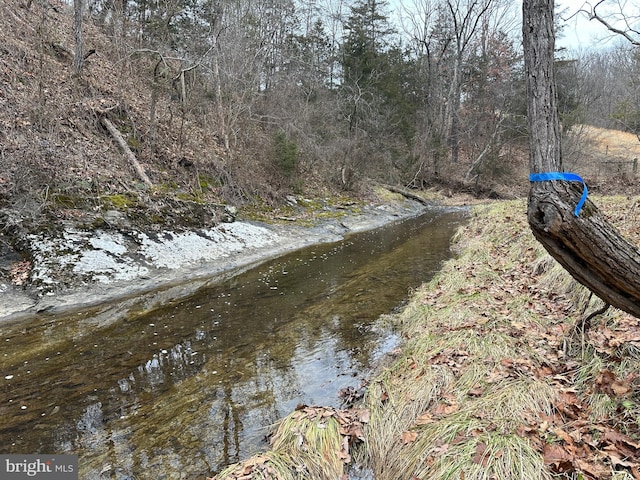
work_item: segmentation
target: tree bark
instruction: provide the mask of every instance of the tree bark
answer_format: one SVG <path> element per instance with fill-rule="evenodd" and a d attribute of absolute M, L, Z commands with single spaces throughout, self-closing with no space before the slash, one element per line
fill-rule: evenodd
<path fill-rule="evenodd" d="M 588 288 L 605 302 L 640 318 L 640 250 L 625 240 L 604 218 L 593 203 L 587 200 L 578 217 L 573 213 L 582 193 L 582 185 L 564 181 L 554 180 L 541 182 L 532 182 L 528 202 L 528 220 L 533 234 L 549 253 L 579 282 Z M 554 53 L 554 0 L 523 0 L 523 29 L 525 72 L 527 85 L 528 115 L 530 134 L 530 173 L 562 172 L 561 136 L 557 105 L 556 85 L 553 71 Z"/>
<path fill-rule="evenodd" d="M 581 192 L 572 185 L 565 182 L 554 181 L 546 183 L 536 183 L 532 185 L 528 209 L 528 220 L 534 235 L 551 255 L 579 282 L 588 288 L 605 302 L 610 304 L 635 316 L 640 318 L 640 253 L 636 247 L 625 240 L 603 217 L 592 203 L 587 201 L 578 218 L 574 215 L 573 210 L 580 197 Z"/>

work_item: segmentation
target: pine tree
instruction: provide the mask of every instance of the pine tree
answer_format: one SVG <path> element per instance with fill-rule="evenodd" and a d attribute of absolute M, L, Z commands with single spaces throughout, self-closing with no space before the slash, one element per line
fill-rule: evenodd
<path fill-rule="evenodd" d="M 351 14 L 344 28 L 348 33 L 343 46 L 343 72 L 345 83 L 356 83 L 362 86 L 368 86 L 375 82 L 377 76 L 380 72 L 383 61 L 383 53 L 389 48 L 389 38 L 394 32 L 383 9 L 387 8 L 387 2 L 383 0 L 361 0 L 351 7 Z"/>

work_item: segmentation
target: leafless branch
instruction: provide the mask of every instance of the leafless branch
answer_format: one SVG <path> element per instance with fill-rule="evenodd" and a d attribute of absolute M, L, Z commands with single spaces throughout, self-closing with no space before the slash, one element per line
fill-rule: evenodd
<path fill-rule="evenodd" d="M 621 36 L 631 43 L 633 45 L 640 46 L 640 40 L 635 38 L 630 34 L 639 34 L 639 32 L 631 28 L 627 18 L 625 16 L 624 18 L 627 29 L 623 30 L 614 26 L 604 17 L 596 11 L 597 7 L 604 3 L 605 0 L 600 0 L 592 7 L 590 11 L 586 11 L 590 20 L 595 20 L 602 24 L 608 30 L 613 33 Z"/>

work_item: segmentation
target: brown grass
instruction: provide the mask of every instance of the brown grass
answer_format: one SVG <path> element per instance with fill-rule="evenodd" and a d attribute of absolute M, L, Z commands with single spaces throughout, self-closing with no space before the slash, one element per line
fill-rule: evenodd
<path fill-rule="evenodd" d="M 339 410 L 331 408 L 300 406 L 297 410 L 280 421 L 271 439 L 271 449 L 263 454 L 256 455 L 243 462 L 230 465 L 211 480 L 256 480 L 260 479 L 287 480 L 332 480 L 341 479 L 345 468 L 351 461 L 351 445 L 364 439 L 364 423 L 369 422 L 369 412 L 364 409 Z"/>
<path fill-rule="evenodd" d="M 584 134 L 588 137 L 590 145 L 597 153 L 617 159 L 632 159 L 635 157 L 640 157 L 640 141 L 637 136 L 631 133 L 618 130 L 614 130 L 585 125 L 583 126 Z"/>
<path fill-rule="evenodd" d="M 420 290 L 397 320 L 408 341 L 393 363 L 375 378 L 367 394 L 367 406 L 372 412 L 367 431 L 366 458 L 376 480 L 463 478 L 467 479 L 634 478 L 640 468 L 638 415 L 640 404 L 634 385 L 638 367 L 636 343 L 640 333 L 636 319 L 612 309 L 588 332 L 577 332 L 572 329 L 580 317 L 600 305 L 544 252 L 530 234 L 525 221 L 525 204 L 519 201 L 475 207 L 470 223 L 457 236 L 459 257 L 446 263 L 438 276 Z M 621 197 L 594 200 L 618 220 L 615 224 L 632 239 L 637 239 L 638 212 L 633 203 Z M 624 465 L 617 461 L 617 455 L 636 455 Z"/>
<path fill-rule="evenodd" d="M 634 171 L 634 159 L 640 159 L 640 140 L 633 134 L 617 130 L 605 129 L 587 125 L 578 125 L 573 127 L 565 142 L 564 149 L 564 167 L 581 175 L 587 180 L 592 190 L 608 194 L 635 192 L 635 185 L 639 172 Z"/>

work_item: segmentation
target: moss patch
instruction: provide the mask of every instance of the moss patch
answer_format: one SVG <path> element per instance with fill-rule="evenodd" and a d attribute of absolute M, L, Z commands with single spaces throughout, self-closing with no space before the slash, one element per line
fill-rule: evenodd
<path fill-rule="evenodd" d="M 325 220 L 339 219 L 349 215 L 362 213 L 363 202 L 349 197 L 316 198 L 290 197 L 287 204 L 275 207 L 262 202 L 257 202 L 242 207 L 238 213 L 241 218 L 269 223 L 282 224 L 292 224 L 302 226 L 311 226 Z"/>
<path fill-rule="evenodd" d="M 137 198 L 129 194 L 114 194 L 101 197 L 103 204 L 108 207 L 123 211 L 138 206 L 139 203 Z"/>

